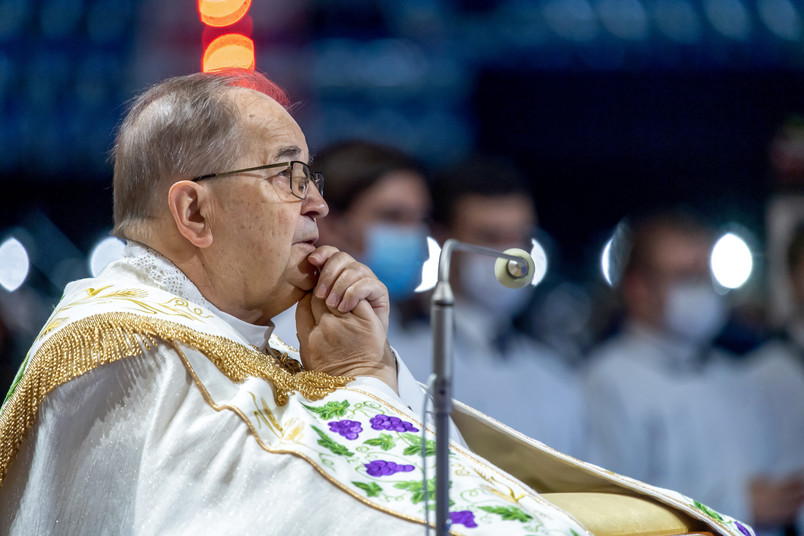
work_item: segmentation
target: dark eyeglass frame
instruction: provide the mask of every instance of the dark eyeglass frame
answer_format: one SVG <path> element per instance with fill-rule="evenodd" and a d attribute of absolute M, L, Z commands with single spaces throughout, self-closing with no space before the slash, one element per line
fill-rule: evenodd
<path fill-rule="evenodd" d="M 231 171 L 207 174 L 191 179 L 194 183 L 202 180 L 239 174 L 252 171 L 267 169 L 284 167 L 291 170 L 291 174 L 289 180 L 289 187 L 292 195 L 299 199 L 304 200 L 307 196 L 309 192 L 309 183 L 312 182 L 323 197 L 324 178 L 322 172 L 312 172 L 308 164 L 304 162 L 295 160 L 281 163 L 263 165 L 240 169 Z M 293 168 L 295 164 L 301 166 L 305 182 L 301 184 L 294 185 L 294 177 Z M 302 195 L 297 194 L 296 186 L 300 186 L 304 189 Z"/>

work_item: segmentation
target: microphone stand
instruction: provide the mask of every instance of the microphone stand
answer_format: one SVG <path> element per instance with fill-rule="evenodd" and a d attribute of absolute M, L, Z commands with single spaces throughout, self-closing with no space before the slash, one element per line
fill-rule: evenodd
<path fill-rule="evenodd" d="M 431 314 L 433 345 L 433 403 L 436 434 L 436 469 L 435 484 L 436 506 L 436 536 L 448 536 L 451 521 L 449 515 L 449 426 L 452 404 L 453 357 L 452 350 L 454 327 L 454 296 L 449 281 L 451 255 L 453 251 L 458 250 L 477 253 L 497 258 L 503 258 L 514 263 L 527 273 L 528 269 L 527 263 L 521 258 L 492 249 L 460 242 L 450 238 L 444 243 L 439 257 L 438 278 L 431 300 Z"/>

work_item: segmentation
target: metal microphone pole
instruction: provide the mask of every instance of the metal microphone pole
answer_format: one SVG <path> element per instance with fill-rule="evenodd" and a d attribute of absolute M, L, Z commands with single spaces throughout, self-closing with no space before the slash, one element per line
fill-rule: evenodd
<path fill-rule="evenodd" d="M 453 371 L 452 346 L 454 330 L 454 297 L 449 281 L 451 255 L 453 250 L 469 251 L 507 260 L 514 263 L 527 274 L 528 270 L 527 263 L 520 257 L 504 253 L 488 248 L 463 243 L 450 238 L 445 242 L 440 254 L 438 270 L 438 279 L 431 301 L 431 314 L 433 345 L 433 403 L 436 434 L 436 469 L 435 484 L 436 506 L 436 536 L 448 536 L 450 526 L 449 507 L 449 425 L 452 408 L 452 393 Z"/>

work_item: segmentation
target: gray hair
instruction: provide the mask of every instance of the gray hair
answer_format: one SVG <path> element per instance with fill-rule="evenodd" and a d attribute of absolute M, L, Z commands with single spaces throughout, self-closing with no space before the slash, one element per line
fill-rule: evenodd
<path fill-rule="evenodd" d="M 134 233 L 147 233 L 147 221 L 159 216 L 168 189 L 176 181 L 228 169 L 236 165 L 247 148 L 237 106 L 228 94 L 234 87 L 245 87 L 262 92 L 287 108 L 289 103 L 283 91 L 263 75 L 257 72 L 233 69 L 212 73 L 198 73 L 168 79 L 151 87 L 133 101 L 117 132 L 112 153 L 114 164 L 114 236 L 129 237 Z"/>

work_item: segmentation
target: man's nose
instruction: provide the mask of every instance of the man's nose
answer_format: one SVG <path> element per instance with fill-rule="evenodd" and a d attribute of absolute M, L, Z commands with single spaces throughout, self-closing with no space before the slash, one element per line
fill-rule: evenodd
<path fill-rule="evenodd" d="M 308 194 L 302 202 L 302 214 L 308 216 L 315 218 L 321 218 L 326 216 L 329 212 L 329 208 L 318 188 L 312 187 L 308 192 Z"/>

